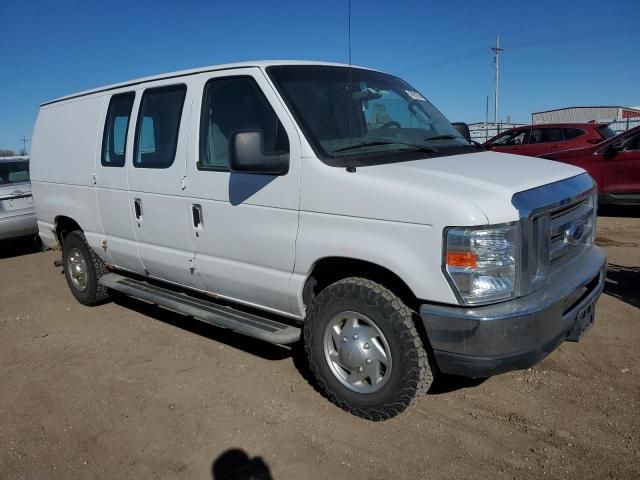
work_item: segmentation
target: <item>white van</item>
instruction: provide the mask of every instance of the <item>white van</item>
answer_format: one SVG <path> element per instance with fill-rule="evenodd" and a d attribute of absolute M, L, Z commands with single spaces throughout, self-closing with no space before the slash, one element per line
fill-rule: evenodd
<path fill-rule="evenodd" d="M 230 64 L 160 75 L 79 93 L 41 105 L 32 144 L 32 183 L 40 236 L 47 247 L 62 249 L 64 271 L 72 293 L 85 306 L 107 301 L 111 289 L 240 333 L 282 345 L 302 341 L 319 386 L 329 399 L 354 414 L 377 421 L 397 415 L 428 389 L 436 372 L 482 377 L 534 365 L 565 340 L 576 341 L 593 324 L 595 304 L 603 288 L 606 260 L 604 252 L 593 243 L 596 213 L 594 181 L 579 168 L 556 162 L 484 151 L 464 138 L 419 92 L 398 77 L 372 70 L 328 63 L 279 61 Z"/>

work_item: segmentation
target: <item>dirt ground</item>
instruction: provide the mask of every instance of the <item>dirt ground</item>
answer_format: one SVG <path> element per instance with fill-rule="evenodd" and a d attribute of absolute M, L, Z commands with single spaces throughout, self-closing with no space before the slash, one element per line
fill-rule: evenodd
<path fill-rule="evenodd" d="M 223 472 L 244 462 L 242 478 L 304 479 L 477 478 L 640 478 L 640 224 L 639 211 L 604 211 L 598 226 L 598 242 L 608 250 L 610 267 L 605 293 L 599 301 L 595 327 L 578 343 L 566 343 L 533 369 L 503 374 L 480 382 L 445 376 L 437 381 L 429 394 L 400 417 L 376 424 L 348 415 L 323 398 L 311 385 L 301 351 L 266 345 L 129 299 L 89 309 L 75 302 L 54 262 L 59 252 L 40 253 L 23 244 L 0 243 L 0 479 L 141 478 L 224 479 Z"/>

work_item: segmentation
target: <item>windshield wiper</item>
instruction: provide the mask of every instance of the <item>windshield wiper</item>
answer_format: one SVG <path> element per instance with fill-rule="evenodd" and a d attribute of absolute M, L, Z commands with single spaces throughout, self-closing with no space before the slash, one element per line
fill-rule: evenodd
<path fill-rule="evenodd" d="M 424 141 L 438 140 L 445 139 L 455 139 L 464 138 L 459 136 L 448 134 L 444 134 L 442 135 L 438 135 L 424 139 Z"/>
<path fill-rule="evenodd" d="M 408 146 L 418 150 L 430 153 L 438 153 L 439 151 L 435 148 L 417 144 L 403 142 L 393 141 L 369 141 L 350 145 L 333 150 L 332 153 L 340 152 L 373 146 L 384 145 L 392 145 L 396 144 L 401 145 Z"/>

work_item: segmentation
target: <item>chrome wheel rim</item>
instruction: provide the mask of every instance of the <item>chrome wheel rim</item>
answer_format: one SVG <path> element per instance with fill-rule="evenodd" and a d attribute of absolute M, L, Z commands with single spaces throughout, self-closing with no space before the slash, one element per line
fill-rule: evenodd
<path fill-rule="evenodd" d="M 72 283 L 77 290 L 82 291 L 86 290 L 87 286 L 87 266 L 83 256 L 77 248 L 71 248 L 68 255 L 67 264 L 67 270 Z"/>
<path fill-rule="evenodd" d="M 377 325 L 366 316 L 354 311 L 346 311 L 335 315 L 329 322 L 325 330 L 323 342 L 325 358 L 334 376 L 346 387 L 355 392 L 368 394 L 380 390 L 389 380 L 392 368 L 392 360 L 388 343 L 384 335 Z"/>

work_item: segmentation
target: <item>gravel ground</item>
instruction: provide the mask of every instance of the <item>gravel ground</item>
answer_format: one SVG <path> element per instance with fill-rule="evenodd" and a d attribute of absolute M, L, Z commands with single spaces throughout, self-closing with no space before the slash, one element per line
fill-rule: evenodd
<path fill-rule="evenodd" d="M 567 343 L 534 368 L 476 381 L 453 377 L 440 377 L 427 396 L 404 414 L 387 422 L 371 423 L 346 414 L 321 397 L 311 383 L 300 348 L 289 349 L 268 345 L 129 299 L 89 309 L 75 302 L 59 269 L 52 266 L 60 252 L 37 252 L 24 243 L 0 243 L 0 479 L 136 478 L 224 479 L 223 473 L 238 465 L 247 478 L 299 479 L 480 478 L 640 478 L 640 219 L 637 210 L 606 211 L 599 220 L 597 242 L 608 250 L 610 267 L 605 293 L 599 301 L 595 327 L 578 343 Z"/>

